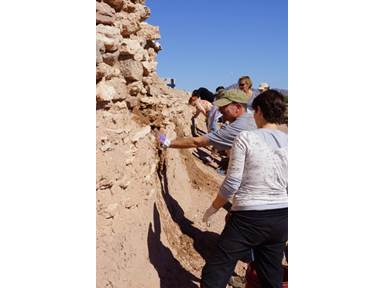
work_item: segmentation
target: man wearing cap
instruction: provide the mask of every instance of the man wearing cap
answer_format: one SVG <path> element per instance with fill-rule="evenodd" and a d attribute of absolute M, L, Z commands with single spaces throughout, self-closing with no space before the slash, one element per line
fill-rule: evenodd
<path fill-rule="evenodd" d="M 249 131 L 257 128 L 257 127 L 253 118 L 253 114 L 247 112 L 248 97 L 244 92 L 238 89 L 231 89 L 223 92 L 220 96 L 221 97 L 214 102 L 223 116 L 223 121 L 229 121 L 231 124 L 226 125 L 220 129 L 198 137 L 183 137 L 172 140 L 168 139 L 165 135 L 160 134 L 158 140 L 160 144 L 163 148 L 194 148 L 207 146 L 211 145 L 218 150 L 229 150 L 232 146 L 234 140 L 241 131 Z"/>

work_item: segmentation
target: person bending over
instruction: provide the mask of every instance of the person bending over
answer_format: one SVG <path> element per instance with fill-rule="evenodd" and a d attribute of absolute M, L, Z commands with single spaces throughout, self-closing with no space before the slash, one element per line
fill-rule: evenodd
<path fill-rule="evenodd" d="M 196 108 L 196 113 L 193 115 L 192 120 L 192 124 L 194 131 L 195 129 L 195 120 L 198 116 L 199 114 L 203 114 L 206 118 L 206 123 L 208 132 L 215 131 L 218 129 L 218 120 L 220 116 L 221 118 L 221 113 L 219 112 L 217 107 L 211 103 L 209 101 L 200 99 L 197 95 L 192 95 L 189 100 L 189 104 Z"/>
<path fill-rule="evenodd" d="M 165 134 L 159 134 L 157 139 L 162 148 L 177 148 L 181 149 L 190 148 L 205 147 L 211 145 L 219 151 L 231 149 L 234 140 L 241 131 L 255 130 L 257 127 L 253 119 L 252 114 L 246 112 L 246 107 L 248 100 L 247 96 L 240 89 L 231 89 L 223 92 L 220 98 L 213 103 L 218 107 L 218 108 L 224 120 L 230 122 L 230 123 L 216 131 L 213 131 L 202 136 L 194 137 L 181 137 L 171 140 Z"/>

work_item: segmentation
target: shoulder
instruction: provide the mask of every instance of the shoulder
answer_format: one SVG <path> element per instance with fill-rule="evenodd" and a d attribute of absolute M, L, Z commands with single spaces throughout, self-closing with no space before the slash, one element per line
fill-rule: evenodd
<path fill-rule="evenodd" d="M 243 131 L 238 134 L 235 141 L 239 143 L 242 143 L 247 146 L 251 143 L 255 141 L 255 139 L 259 139 L 259 137 L 257 133 L 257 130 L 253 130 L 249 131 Z"/>
<path fill-rule="evenodd" d="M 213 105 L 213 104 L 206 100 L 202 100 L 202 103 L 205 103 L 203 104 L 209 107 Z"/>
<path fill-rule="evenodd" d="M 250 135 L 254 134 L 254 131 L 243 131 L 241 132 L 240 132 L 237 138 L 242 139 L 247 139 L 251 136 Z"/>
<path fill-rule="evenodd" d="M 228 126 L 238 127 L 242 129 L 240 130 L 253 130 L 257 128 L 254 118 L 252 113 L 245 112 L 244 114 L 243 114 Z"/>
<path fill-rule="evenodd" d="M 253 114 L 251 113 L 245 112 L 240 116 L 233 122 L 231 123 L 251 122 L 255 122 L 254 117 L 253 119 Z"/>
<path fill-rule="evenodd" d="M 261 139 L 261 137 L 257 129 L 253 130 L 247 130 L 240 132 L 237 138 L 243 141 L 250 142 L 252 140 L 257 139 Z"/>

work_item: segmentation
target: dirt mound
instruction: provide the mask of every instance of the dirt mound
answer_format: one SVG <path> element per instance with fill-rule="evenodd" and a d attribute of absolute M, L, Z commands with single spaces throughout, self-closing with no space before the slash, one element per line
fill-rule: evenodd
<path fill-rule="evenodd" d="M 202 215 L 212 199 L 223 179 L 214 169 L 204 164 L 192 154 L 193 150 L 159 150 L 149 125 L 145 126 L 135 121 L 137 115 L 127 109 L 123 110 L 110 109 L 109 111 L 97 111 L 97 257 L 97 287 L 197 287 L 204 260 L 223 226 L 224 212 L 220 210 L 213 225 L 208 232 L 201 222 Z M 182 131 L 190 125 L 179 121 L 174 124 L 178 129 L 172 129 Z M 180 119 L 189 119 L 188 107 L 185 103 L 185 112 Z"/>

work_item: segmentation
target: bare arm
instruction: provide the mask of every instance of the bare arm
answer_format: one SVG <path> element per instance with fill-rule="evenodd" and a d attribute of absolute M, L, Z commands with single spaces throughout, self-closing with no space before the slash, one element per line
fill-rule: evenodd
<path fill-rule="evenodd" d="M 171 141 L 170 148 L 194 148 L 207 146 L 210 144 L 208 138 L 203 136 L 198 136 L 200 137 L 187 137 L 177 138 Z"/>
<path fill-rule="evenodd" d="M 205 108 L 203 107 L 202 102 L 198 101 L 196 105 L 197 114 L 201 113 L 205 116 L 207 116 L 207 113 Z"/>
<path fill-rule="evenodd" d="M 193 118 L 197 118 L 197 117 L 200 113 L 201 111 L 198 109 L 196 109 L 196 111 L 194 115 L 193 114 Z"/>
<path fill-rule="evenodd" d="M 212 203 L 212 206 L 216 209 L 218 209 L 222 208 L 223 205 L 228 202 L 228 200 L 220 195 L 221 194 L 218 194 L 215 199 Z"/>

